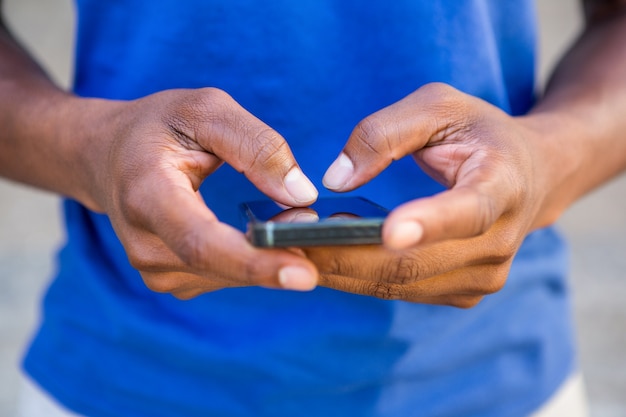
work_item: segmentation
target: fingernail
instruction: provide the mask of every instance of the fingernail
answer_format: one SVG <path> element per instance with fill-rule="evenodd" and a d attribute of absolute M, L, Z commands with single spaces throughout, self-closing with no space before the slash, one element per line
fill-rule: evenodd
<path fill-rule="evenodd" d="M 340 190 L 345 186 L 353 175 L 354 171 L 354 166 L 351 160 L 343 153 L 341 153 L 338 158 L 334 161 L 328 169 L 323 178 L 323 183 L 326 188 L 333 190 Z"/>
<path fill-rule="evenodd" d="M 307 212 L 300 212 L 295 215 L 290 221 L 293 222 L 310 223 L 314 223 L 319 221 L 319 215 L 315 213 Z"/>
<path fill-rule="evenodd" d="M 277 216 L 276 221 L 287 223 L 313 223 L 319 221 L 319 217 L 316 212 L 310 211 L 299 211 L 299 209 L 289 209 L 288 211 L 284 212 Z"/>
<path fill-rule="evenodd" d="M 316 188 L 306 176 L 302 172 L 299 168 L 295 167 L 288 172 L 284 179 L 284 184 L 287 191 L 297 203 L 311 203 L 316 200 L 318 193 Z"/>
<path fill-rule="evenodd" d="M 296 266 L 288 266 L 282 268 L 279 272 L 279 282 L 282 288 L 300 291 L 308 291 L 314 289 L 316 286 L 316 281 L 310 272 L 310 271 L 304 268 Z"/>
<path fill-rule="evenodd" d="M 391 236 L 388 242 L 390 247 L 391 246 L 396 249 L 406 249 L 418 244 L 423 236 L 423 228 L 419 223 L 412 221 L 404 221 L 406 222 L 401 222 L 394 225 L 391 231 Z"/>

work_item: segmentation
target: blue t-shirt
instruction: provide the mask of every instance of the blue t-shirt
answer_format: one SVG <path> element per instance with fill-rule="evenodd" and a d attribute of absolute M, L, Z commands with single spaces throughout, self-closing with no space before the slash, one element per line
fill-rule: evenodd
<path fill-rule="evenodd" d="M 567 256 L 563 241 L 551 228 L 529 235 L 515 260 L 506 287 L 470 310 L 383 300 L 321 288 L 309 293 L 252 288 L 220 290 L 186 302 L 148 290 L 130 264 L 106 216 L 94 214 L 72 201 L 65 202 L 67 241 L 60 253 L 58 272 L 45 297 L 43 321 L 24 362 L 28 373 L 70 409 L 92 416 L 295 416 L 525 416 L 545 401 L 574 367 L 566 271 Z M 164 89 L 214 86 L 222 89 L 285 137 L 306 174 L 323 190 L 320 177 L 341 149 L 354 126 L 367 115 L 398 100 L 428 82 L 440 81 L 487 100 L 513 115 L 527 112 L 534 98 L 534 9 L 531 1 L 370 0 L 282 0 L 259 2 L 248 0 L 77 0 L 78 34 L 75 93 L 84 96 L 132 100 Z M 422 173 L 411 159 L 400 160 L 356 193 L 392 208 L 405 201 L 438 192 L 442 188 Z M 225 165 L 207 179 L 201 189 L 205 200 L 223 222 L 239 225 L 237 203 L 262 196 L 244 177 Z"/>

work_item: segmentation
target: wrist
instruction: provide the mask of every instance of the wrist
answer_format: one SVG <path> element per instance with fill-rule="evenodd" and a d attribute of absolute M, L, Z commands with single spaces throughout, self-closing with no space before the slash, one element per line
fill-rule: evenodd
<path fill-rule="evenodd" d="M 105 199 L 108 177 L 107 170 L 107 162 L 119 117 L 123 110 L 124 102 L 91 98 L 81 98 L 72 96 L 60 104 L 58 111 L 55 115 L 58 121 L 57 140 L 63 152 L 61 156 L 65 158 L 64 187 L 63 194 L 78 201 L 93 211 L 104 212 L 106 208 Z"/>
<path fill-rule="evenodd" d="M 563 212 L 584 193 L 577 177 L 580 173 L 583 165 L 583 148 L 585 137 L 585 127 L 581 121 L 572 115 L 564 112 L 552 111 L 544 111 L 538 108 L 527 115 L 516 118 L 526 131 L 526 137 L 534 157 L 533 172 L 534 170 L 535 187 L 539 190 L 538 201 L 538 212 L 532 225 L 533 229 L 549 226 L 558 220 Z"/>

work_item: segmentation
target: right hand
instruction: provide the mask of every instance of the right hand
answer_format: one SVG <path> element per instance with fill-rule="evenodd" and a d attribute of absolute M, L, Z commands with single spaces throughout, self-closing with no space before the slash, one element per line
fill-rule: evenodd
<path fill-rule="evenodd" d="M 224 162 L 241 172 L 264 193 L 277 202 L 290 206 L 307 206 L 317 199 L 317 190 L 301 171 L 284 139 L 276 132 L 242 108 L 225 92 L 215 89 L 170 90 L 128 102 L 76 99 L 83 102 L 81 112 L 88 130 L 82 149 L 86 170 L 79 200 L 93 210 L 107 213 L 131 263 L 140 273 L 147 287 L 155 291 L 171 293 L 178 298 L 185 299 L 225 287 L 254 286 L 307 290 L 315 287 L 318 277 L 316 266 L 295 251 L 258 249 L 251 246 L 241 232 L 219 221 L 203 201 L 198 191 L 201 182 Z"/>

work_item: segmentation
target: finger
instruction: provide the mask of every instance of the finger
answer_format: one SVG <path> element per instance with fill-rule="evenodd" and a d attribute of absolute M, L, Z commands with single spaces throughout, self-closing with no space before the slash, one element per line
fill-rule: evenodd
<path fill-rule="evenodd" d="M 161 293 L 170 293 L 181 299 L 189 299 L 205 293 L 234 286 L 228 279 L 216 279 L 216 277 L 211 277 L 211 279 L 190 273 L 178 272 L 147 272 L 140 272 L 143 280 L 147 287 L 153 291 Z"/>
<path fill-rule="evenodd" d="M 400 250 L 409 248 L 419 244 L 439 242 L 450 239 L 463 239 L 481 235 L 490 230 L 494 225 L 509 209 L 512 203 L 508 191 L 504 191 L 497 180 L 485 180 L 477 184 L 469 186 L 460 185 L 449 190 L 428 198 L 419 199 L 406 203 L 392 211 L 383 225 L 383 244 L 390 249 Z M 511 234 L 505 230 L 499 230 L 500 234 Z"/>
<path fill-rule="evenodd" d="M 425 86 L 401 100 L 367 117 L 356 126 L 343 150 L 327 171 L 323 179 L 324 186 L 335 191 L 349 191 L 365 183 L 377 175 L 392 162 L 412 153 L 454 131 L 463 129 L 467 122 L 469 113 L 463 99 L 464 95 L 451 87 L 442 84 L 434 83 Z"/>
<path fill-rule="evenodd" d="M 185 301 L 199 296 L 203 294 L 217 290 L 217 289 L 213 290 L 195 289 L 188 289 L 190 290 L 179 291 L 175 291 L 171 293 L 172 295 L 180 300 Z"/>
<path fill-rule="evenodd" d="M 403 252 L 395 252 L 379 246 L 355 246 L 353 247 L 316 247 L 304 248 L 307 258 L 313 262 L 321 273 L 355 278 L 359 280 L 372 282 L 383 281 L 401 285 L 430 277 L 459 267 L 460 260 L 450 256 L 441 257 L 425 251 L 415 250 Z"/>
<path fill-rule="evenodd" d="M 147 287 L 156 292 L 171 293 L 176 297 L 182 299 L 189 299 L 205 293 L 225 288 L 239 286 L 231 279 L 204 271 L 195 271 L 183 262 L 156 236 L 141 230 L 136 230 L 133 240 L 136 242 L 140 240 L 141 244 L 135 244 L 133 251 L 127 251 L 131 265 L 139 271 Z M 290 251 L 303 257 L 304 253 L 300 250 L 290 247 Z M 273 282 L 259 284 L 268 287 L 275 287 Z"/>
<path fill-rule="evenodd" d="M 319 221 L 319 216 L 315 210 L 308 208 L 290 208 L 292 209 L 285 210 L 281 212 L 272 218 L 271 221 L 277 222 L 290 223 L 314 223 Z"/>
<path fill-rule="evenodd" d="M 497 292 L 503 288 L 510 268 L 510 264 L 477 266 L 465 268 L 419 281 L 405 284 L 383 280 L 364 280 L 348 276 L 322 273 L 318 285 L 342 291 L 375 297 L 390 300 L 401 300 L 422 303 L 449 304 L 451 301 L 459 299 L 463 300 L 474 299 Z"/>
<path fill-rule="evenodd" d="M 510 270 L 511 262 L 507 262 L 502 264 L 489 264 L 472 266 L 452 271 L 420 281 L 415 282 L 405 285 L 406 299 L 412 301 L 426 297 L 465 296 L 483 296 L 495 293 L 501 290 L 505 284 Z"/>
<path fill-rule="evenodd" d="M 433 297 L 420 297 L 414 300 L 406 300 L 415 303 L 454 307 L 464 309 L 472 308 L 479 304 L 483 300 L 484 296 L 464 295 L 461 294 L 457 295 L 449 295 Z"/>
<path fill-rule="evenodd" d="M 353 278 L 328 274 L 320 274 L 319 286 L 330 288 L 340 291 L 374 297 L 385 300 L 399 300 L 416 303 L 433 305 L 450 306 L 461 308 L 469 308 L 473 307 L 481 301 L 484 295 L 450 294 L 430 296 L 420 294 L 398 285 L 397 284 L 365 282 Z"/>
<path fill-rule="evenodd" d="M 248 112 L 223 91 L 211 88 L 193 91 L 193 96 L 177 108 L 168 124 L 173 125 L 175 130 L 191 137 L 205 150 L 214 154 L 244 174 L 263 192 L 276 201 L 289 206 L 306 206 L 314 202 L 318 194 L 316 188 L 300 169 L 288 145 L 282 136 Z"/>
<path fill-rule="evenodd" d="M 403 285 L 427 279 L 453 271 L 476 266 L 506 264 L 512 260 L 521 241 L 506 234 L 491 233 L 477 238 L 462 240 L 450 240 L 434 244 L 426 244 L 410 250 L 398 251 L 379 246 L 329 247 L 312 247 L 303 249 L 308 257 L 317 267 L 320 273 L 325 273 L 352 277 L 373 282 L 380 281 Z"/>
<path fill-rule="evenodd" d="M 160 238 L 163 242 L 186 266 L 191 271 L 199 275 L 229 277 L 234 285 L 258 285 L 299 290 L 308 290 L 315 287 L 317 279 L 317 271 L 312 263 L 294 253 L 284 250 L 263 250 L 252 247 L 241 232 L 218 221 L 213 214 L 198 198 L 196 194 L 189 186 L 185 186 L 185 178 L 164 178 L 159 181 L 159 193 L 153 193 L 154 187 L 139 184 L 133 198 L 126 210 L 140 214 L 143 227 Z"/>
<path fill-rule="evenodd" d="M 141 228 L 133 227 L 128 227 L 117 234 L 123 243 L 131 266 L 142 273 L 159 273 L 175 271 L 182 272 L 191 272 L 191 269 L 171 250 L 164 244 L 160 237 Z"/>

